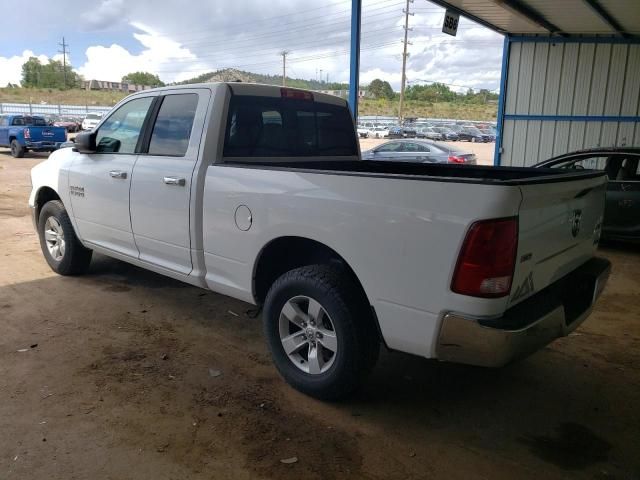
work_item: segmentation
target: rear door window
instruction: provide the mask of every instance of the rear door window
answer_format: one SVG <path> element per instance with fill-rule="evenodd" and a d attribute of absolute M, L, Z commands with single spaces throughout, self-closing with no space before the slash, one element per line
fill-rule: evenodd
<path fill-rule="evenodd" d="M 156 119 L 152 133 L 148 151 L 149 155 L 176 156 L 184 156 L 188 147 L 198 101 L 198 94 L 176 94 L 165 96 L 163 100 Z"/>
<path fill-rule="evenodd" d="M 357 156 L 357 143 L 352 118 L 348 109 L 340 106 L 318 102 L 308 99 L 235 95 L 231 97 L 225 137 L 224 157 L 299 157 L 322 156 Z"/>

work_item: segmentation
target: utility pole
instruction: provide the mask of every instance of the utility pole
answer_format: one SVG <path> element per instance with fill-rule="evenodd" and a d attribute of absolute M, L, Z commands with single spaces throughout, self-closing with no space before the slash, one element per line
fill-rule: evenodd
<path fill-rule="evenodd" d="M 282 84 L 284 86 L 286 86 L 286 56 L 291 52 L 287 50 L 284 50 L 280 52 L 281 57 L 282 56 L 283 61 L 283 65 Z"/>
<path fill-rule="evenodd" d="M 66 62 L 66 58 L 68 54 L 68 43 L 67 45 L 64 36 L 62 39 L 62 43 L 58 43 L 60 44 L 58 45 L 62 47 L 62 50 L 58 50 L 58 53 L 61 53 L 63 56 L 63 75 L 64 89 L 66 89 L 67 85 L 67 79 Z"/>
<path fill-rule="evenodd" d="M 402 123 L 403 115 L 403 108 L 405 88 L 406 78 L 406 60 L 408 55 L 407 51 L 408 41 L 408 35 L 409 29 L 408 24 L 409 20 L 409 16 L 414 14 L 409 12 L 410 3 L 413 3 L 414 0 L 406 0 L 406 8 L 402 11 L 405 13 L 404 36 L 403 45 L 402 66 L 401 87 L 399 107 L 398 115 L 398 119 L 400 124 Z"/>

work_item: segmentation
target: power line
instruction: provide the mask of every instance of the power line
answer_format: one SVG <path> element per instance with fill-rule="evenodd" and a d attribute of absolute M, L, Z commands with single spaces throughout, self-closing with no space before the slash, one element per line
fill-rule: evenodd
<path fill-rule="evenodd" d="M 304 10 L 304 11 L 264 18 L 257 23 L 263 23 L 265 28 L 271 30 L 272 27 L 266 23 L 271 20 L 277 20 L 286 17 L 296 16 L 296 20 L 285 22 L 278 22 L 278 27 L 289 26 L 298 23 L 310 22 L 313 24 L 318 24 L 318 17 L 316 13 L 312 18 L 304 18 L 304 14 L 318 10 L 326 9 L 336 5 L 344 5 L 344 3 L 329 3 L 327 5 Z M 368 6 L 386 3 L 386 5 L 374 8 L 367 8 L 363 16 L 363 19 L 369 16 L 370 12 L 378 10 L 394 8 L 403 2 L 388 4 L 389 0 L 381 0 L 370 4 Z M 342 15 L 344 21 L 349 22 L 350 18 L 351 7 L 349 6 L 345 9 L 326 13 L 322 15 L 322 19 L 324 20 L 331 16 Z M 248 22 L 228 24 L 225 23 L 225 27 L 232 31 L 241 31 L 240 27 L 245 26 L 251 26 L 252 31 L 256 31 L 256 21 Z M 189 38 L 190 35 L 196 33 L 205 33 L 204 38 L 211 38 L 211 28 L 196 30 L 189 30 L 184 32 L 188 36 L 183 38 Z M 218 36 L 223 40 L 229 38 L 225 33 Z M 171 36 L 176 36 L 180 38 L 181 32 L 173 32 Z M 257 27 L 258 30 L 262 27 Z"/>
<path fill-rule="evenodd" d="M 306 57 L 300 57 L 289 60 L 289 63 L 297 63 L 310 61 L 344 55 L 349 55 L 350 50 L 346 49 L 339 51 L 335 51 L 331 53 L 310 55 Z M 270 66 L 279 65 L 281 62 L 266 61 L 268 62 L 263 62 L 244 64 L 226 65 L 217 68 L 220 70 L 234 68 L 236 69 L 260 66 Z M 370 45 L 361 47 L 361 50 L 372 50 L 389 47 L 390 46 L 396 44 L 396 41 L 377 44 L 379 45 Z M 201 72 L 203 69 L 195 70 L 187 70 L 184 69 L 180 70 L 162 70 L 162 73 L 192 73 Z"/>
<path fill-rule="evenodd" d="M 346 16 L 340 19 L 334 19 L 330 22 L 319 24 L 317 20 L 306 21 L 301 23 L 293 22 L 286 24 L 280 24 L 278 29 L 269 29 L 268 31 L 233 40 L 233 45 L 238 46 L 258 39 L 262 42 L 271 37 L 294 36 L 299 37 L 301 32 L 307 33 L 311 31 L 315 33 L 324 31 L 331 32 L 349 32 L 349 17 Z M 204 47 L 208 45 L 214 45 L 218 47 L 221 41 L 229 42 L 229 35 L 222 34 L 218 36 L 209 36 L 205 39 L 198 41 L 181 41 L 180 37 L 176 37 L 176 42 L 185 47 Z M 363 17 L 363 22 L 364 23 L 373 23 L 364 21 L 376 17 L 383 17 L 376 21 L 388 20 L 397 16 L 393 11 L 385 11 Z"/>
<path fill-rule="evenodd" d="M 198 55 L 197 59 L 201 59 L 213 57 L 220 58 L 224 58 L 225 56 L 242 55 L 242 58 L 262 57 L 267 53 L 275 51 L 275 47 L 269 47 L 261 48 L 256 50 L 252 49 L 250 55 L 245 55 L 246 47 L 233 46 L 228 48 L 216 49 L 216 51 L 211 53 Z M 319 38 L 315 38 L 301 42 L 295 42 L 297 47 L 310 45 L 310 49 L 315 46 L 317 49 L 328 48 L 336 46 L 344 45 L 348 43 L 348 32 L 344 32 L 344 36 L 334 37 L 330 43 L 321 43 Z M 388 32 L 395 36 L 399 27 L 395 27 L 395 33 L 393 28 L 386 27 L 369 31 L 362 37 L 374 36 L 373 34 L 379 32 Z M 183 62 L 192 62 L 196 59 L 191 58 L 179 58 L 171 60 L 172 63 Z M 291 39 L 282 41 L 288 43 L 295 41 L 295 39 Z M 375 35 L 378 40 L 381 36 Z M 322 37 L 327 37 L 326 32 Z"/>

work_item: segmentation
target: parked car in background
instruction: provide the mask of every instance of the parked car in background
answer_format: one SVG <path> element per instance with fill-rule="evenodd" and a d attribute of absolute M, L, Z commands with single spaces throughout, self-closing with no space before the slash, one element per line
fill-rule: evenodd
<path fill-rule="evenodd" d="M 640 241 L 640 147 L 628 147 L 624 148 L 596 148 L 572 152 L 538 163 L 534 167 L 543 168 L 554 168 L 576 170 L 585 170 L 589 169 L 606 171 L 609 180 L 607 187 L 605 209 L 602 233 L 603 239 Z"/>
<path fill-rule="evenodd" d="M 76 132 L 79 130 L 79 126 L 75 119 L 65 116 L 57 116 L 52 119 L 52 125 L 58 127 L 63 127 L 68 132 Z"/>
<path fill-rule="evenodd" d="M 416 138 L 424 138 L 437 141 L 444 140 L 444 136 L 439 132 L 435 131 L 432 127 L 420 127 L 415 130 L 417 131 Z"/>
<path fill-rule="evenodd" d="M 392 127 L 388 129 L 388 138 L 404 138 L 404 136 L 403 127 L 395 126 Z"/>
<path fill-rule="evenodd" d="M 487 129 L 479 129 L 482 134 L 486 137 L 487 137 L 489 142 L 495 142 L 496 138 L 496 136 L 494 132 L 490 129 L 486 128 Z"/>
<path fill-rule="evenodd" d="M 357 127 L 357 133 L 360 138 L 368 138 L 370 134 L 370 132 L 369 128 L 359 125 Z"/>
<path fill-rule="evenodd" d="M 424 140 L 417 140 L 402 139 L 387 142 L 362 153 L 363 160 L 389 161 L 431 163 L 446 163 L 476 165 L 476 158 L 475 154 L 454 148 L 447 144 Z"/>
<path fill-rule="evenodd" d="M 12 156 L 16 158 L 22 158 L 28 151 L 43 152 L 50 152 L 59 148 L 62 143 L 66 141 L 67 137 L 66 128 L 49 126 L 45 118 L 41 116 L 24 115 L 19 114 L 17 115 L 0 115 L 0 146 L 10 147 Z"/>
<path fill-rule="evenodd" d="M 471 126 L 459 126 L 459 129 L 456 130 L 460 141 L 468 141 L 474 143 L 481 143 L 490 141 L 489 137 L 483 134 L 480 130 L 475 127 Z"/>
<path fill-rule="evenodd" d="M 389 127 L 379 126 L 374 128 L 370 131 L 370 136 L 374 137 L 375 138 L 385 138 L 389 136 Z"/>
<path fill-rule="evenodd" d="M 416 138 L 417 134 L 417 130 L 413 127 L 407 126 L 403 126 L 402 128 L 401 126 L 402 136 L 404 138 Z"/>
<path fill-rule="evenodd" d="M 450 129 L 446 127 L 438 126 L 434 126 L 436 127 L 432 127 L 434 131 L 438 132 L 443 136 L 442 140 L 451 141 L 458 141 L 459 137 L 457 133 Z"/>
<path fill-rule="evenodd" d="M 102 113 L 88 113 L 84 118 L 81 125 L 81 130 L 90 130 L 96 127 L 102 118 Z"/>

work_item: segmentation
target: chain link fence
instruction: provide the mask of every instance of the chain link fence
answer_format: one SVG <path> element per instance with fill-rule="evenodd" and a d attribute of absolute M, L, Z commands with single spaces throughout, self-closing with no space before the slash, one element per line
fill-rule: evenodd
<path fill-rule="evenodd" d="M 73 115 L 82 116 L 88 113 L 107 113 L 113 107 L 105 106 L 93 106 L 63 105 L 20 103 L 0 103 L 0 114 L 14 114 L 47 115 Z"/>

